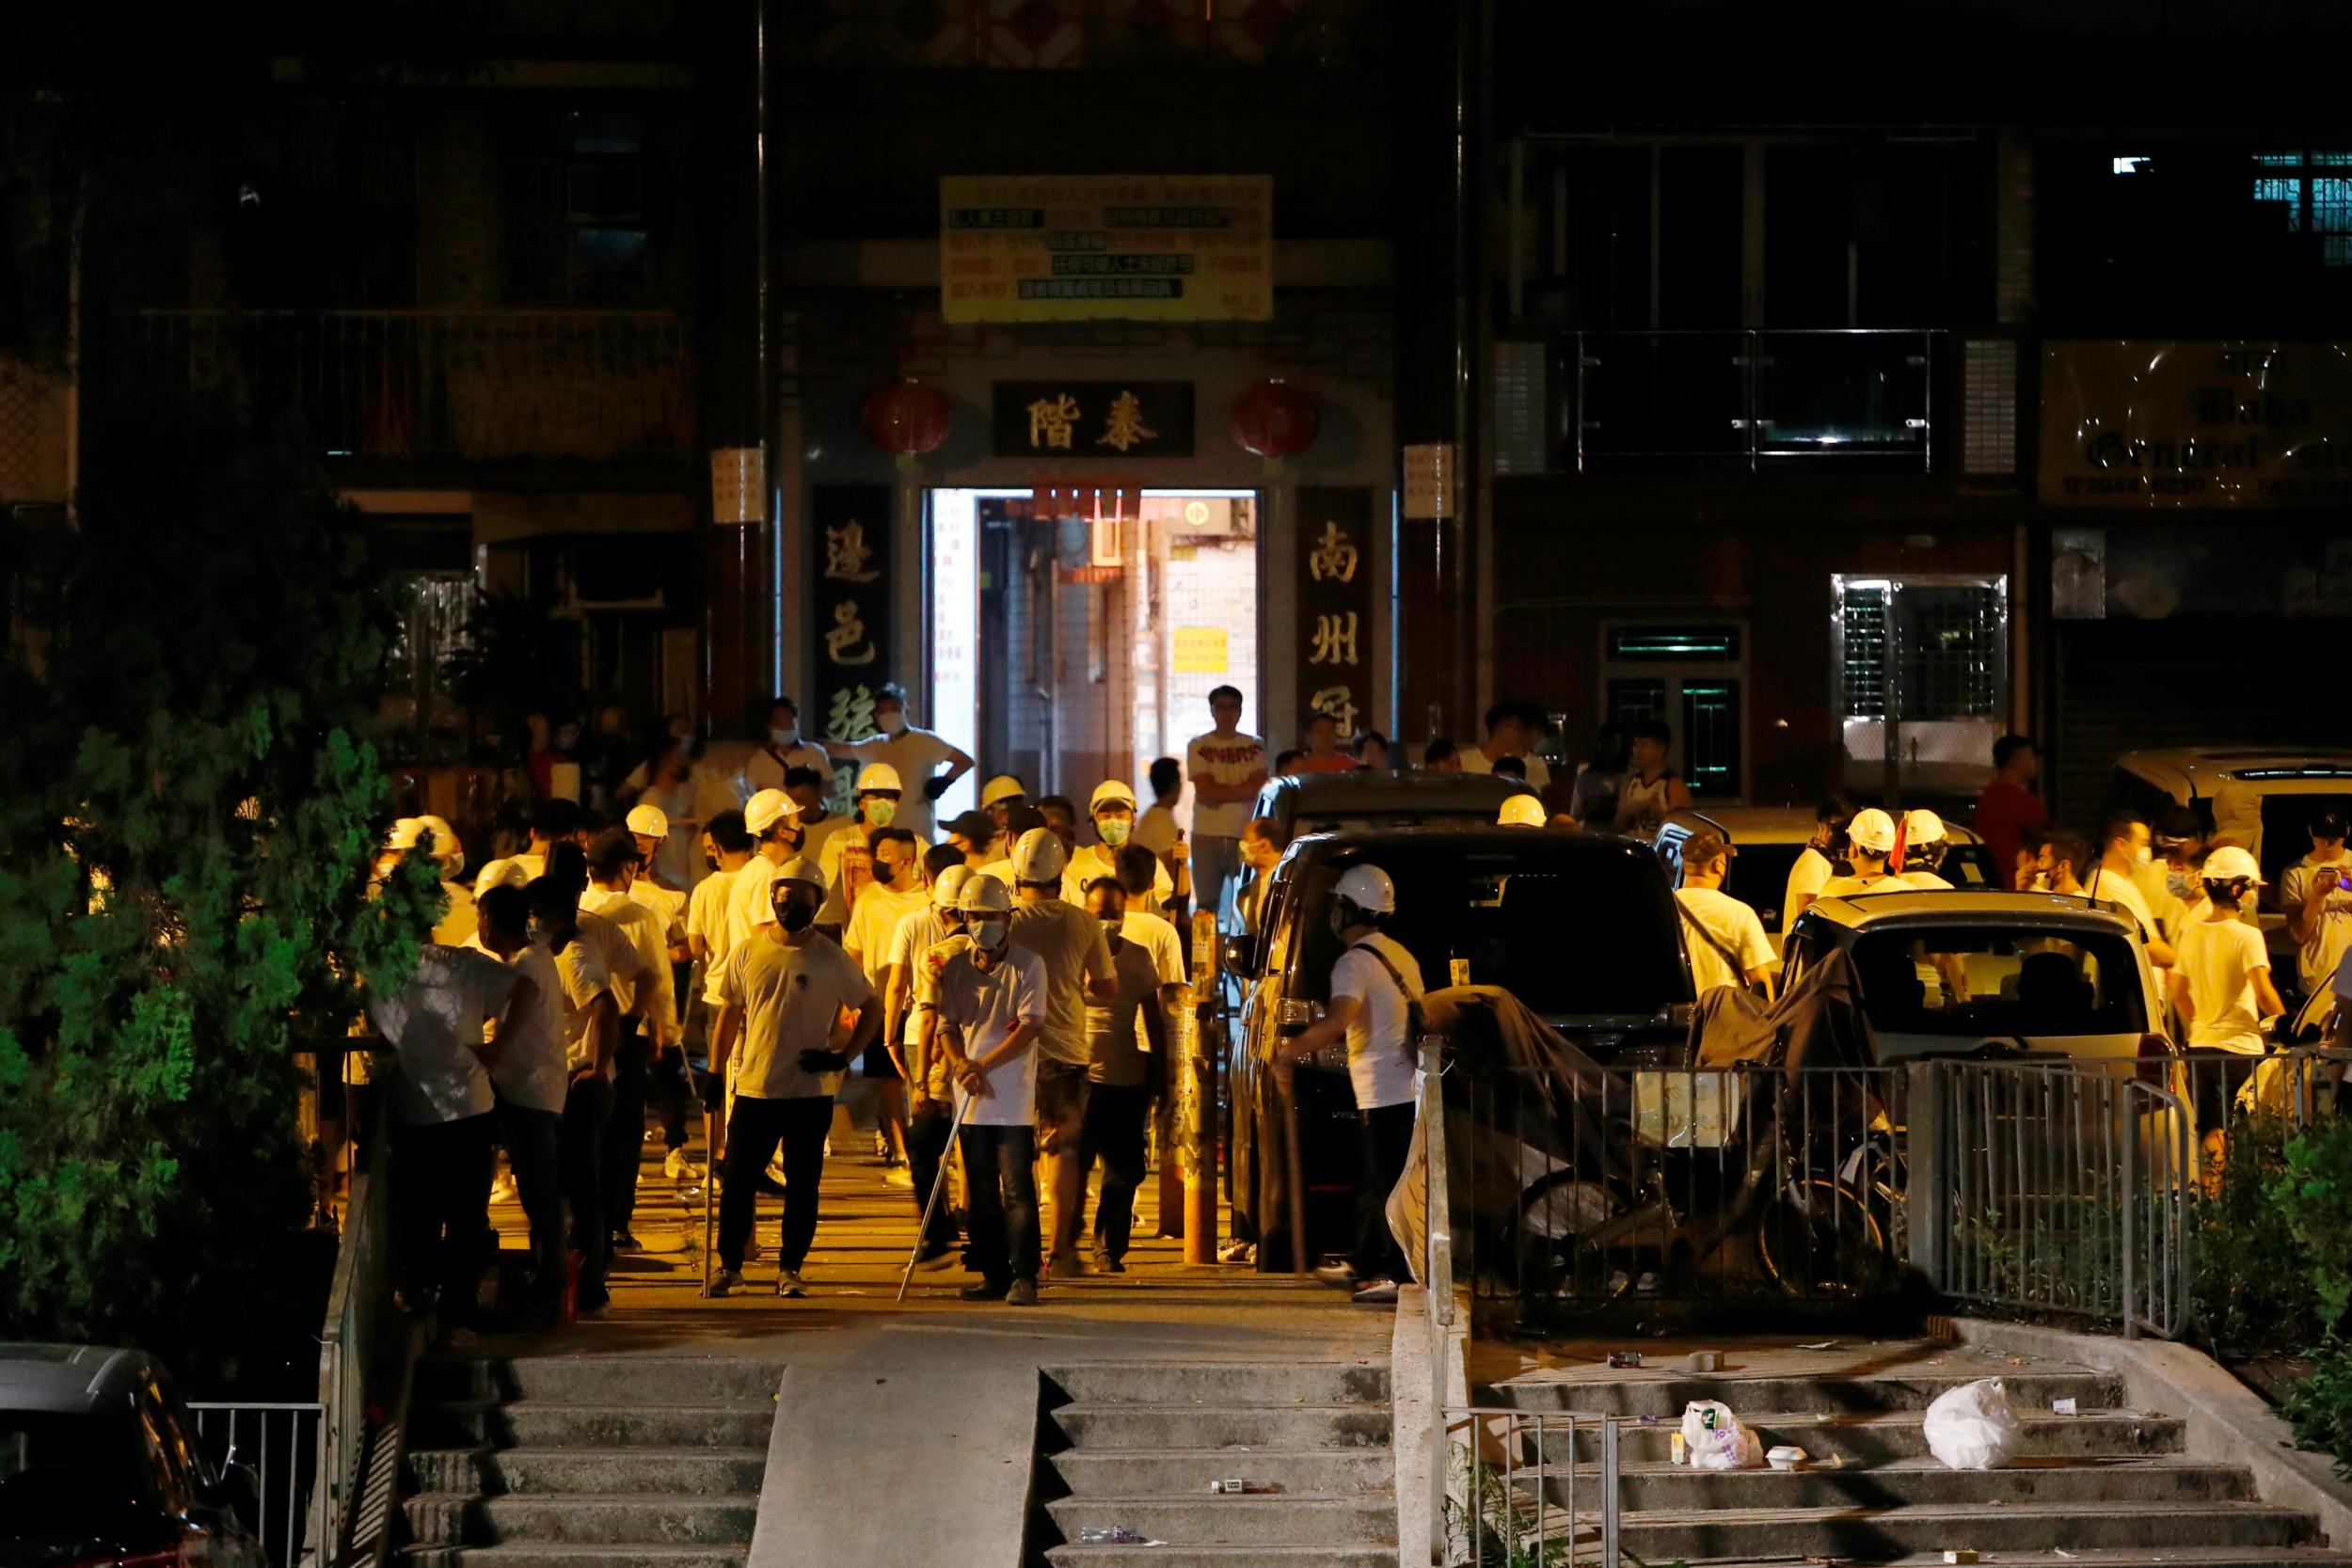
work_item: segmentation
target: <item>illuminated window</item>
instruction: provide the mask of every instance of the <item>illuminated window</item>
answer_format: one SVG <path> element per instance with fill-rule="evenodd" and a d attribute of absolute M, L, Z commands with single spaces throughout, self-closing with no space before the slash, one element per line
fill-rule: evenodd
<path fill-rule="evenodd" d="M 2329 267 L 2352 265 L 2352 151 L 2306 151 L 2257 154 L 2254 162 L 2259 171 L 2252 180 L 2252 199 L 2277 208 L 2286 232 L 2315 236 L 2322 264 Z"/>
<path fill-rule="evenodd" d="M 2112 172 L 2117 175 L 2135 174 L 2153 171 L 2153 159 L 2141 155 L 2121 156 L 2112 157 Z"/>

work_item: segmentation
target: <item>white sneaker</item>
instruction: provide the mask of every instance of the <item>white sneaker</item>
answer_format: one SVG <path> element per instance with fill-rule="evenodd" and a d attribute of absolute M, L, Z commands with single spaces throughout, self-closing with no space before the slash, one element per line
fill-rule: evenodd
<path fill-rule="evenodd" d="M 773 1181 L 779 1185 L 785 1184 L 786 1177 L 780 1155 L 771 1159 L 766 1169 L 766 1175 Z"/>
<path fill-rule="evenodd" d="M 1380 1278 L 1363 1282 L 1353 1291 L 1351 1298 L 1353 1303 L 1362 1305 L 1388 1305 L 1395 1303 L 1398 1297 L 1398 1284 L 1392 1279 Z"/>
<path fill-rule="evenodd" d="M 665 1160 L 665 1177 L 675 1181 L 689 1181 L 701 1180 L 706 1173 L 703 1168 L 689 1160 L 685 1148 L 679 1148 L 669 1151 Z"/>
<path fill-rule="evenodd" d="M 779 1298 L 793 1299 L 803 1299 L 807 1293 L 804 1284 L 798 1271 L 780 1271 L 776 1283 L 775 1293 Z"/>
<path fill-rule="evenodd" d="M 722 1268 L 715 1272 L 705 1288 L 704 1293 L 707 1298 L 723 1298 L 743 1283 L 741 1274 L 737 1270 Z"/>
<path fill-rule="evenodd" d="M 882 1180 L 886 1185 L 899 1190 L 912 1191 L 914 1186 L 914 1180 L 911 1172 L 903 1167 L 890 1167 L 884 1171 Z"/>

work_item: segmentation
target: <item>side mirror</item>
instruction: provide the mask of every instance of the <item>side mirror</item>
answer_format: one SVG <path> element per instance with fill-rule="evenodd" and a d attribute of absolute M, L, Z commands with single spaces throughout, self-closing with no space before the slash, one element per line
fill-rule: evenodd
<path fill-rule="evenodd" d="M 1232 933 L 1223 938 L 1220 953 L 1220 965 L 1226 973 L 1247 979 L 1254 978 L 1256 972 L 1256 942 L 1254 936 L 1247 933 Z"/>

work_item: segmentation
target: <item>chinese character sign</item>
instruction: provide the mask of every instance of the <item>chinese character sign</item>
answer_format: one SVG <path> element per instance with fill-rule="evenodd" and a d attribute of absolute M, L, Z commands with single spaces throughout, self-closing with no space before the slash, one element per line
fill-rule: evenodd
<path fill-rule="evenodd" d="M 997 456 L 1110 461 L 1194 454 L 1194 386 L 1184 382 L 1074 382 L 994 384 L 992 414 L 993 446 Z"/>
<path fill-rule="evenodd" d="M 1332 714 L 1344 736 L 1374 721 L 1377 681 L 1373 662 L 1375 611 L 1372 499 L 1369 490 L 1346 487 L 1302 487 L 1298 493 L 1295 640 L 1300 721 L 1318 710 Z"/>
<path fill-rule="evenodd" d="M 814 687 L 803 710 L 825 739 L 856 739 L 873 733 L 872 712 L 875 694 L 890 675 L 891 652 L 893 493 L 887 485 L 818 485 L 813 488 L 810 525 L 813 580 Z"/>
<path fill-rule="evenodd" d="M 1272 320 L 1272 178 L 1265 176 L 955 176 L 941 180 L 942 312 L 948 323 L 1121 320 Z"/>

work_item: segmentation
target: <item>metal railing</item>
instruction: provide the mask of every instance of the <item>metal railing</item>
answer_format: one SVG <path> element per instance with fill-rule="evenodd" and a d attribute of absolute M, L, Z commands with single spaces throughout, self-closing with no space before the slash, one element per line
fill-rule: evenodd
<path fill-rule="evenodd" d="M 1596 1414 L 1530 1410 L 1505 1406 L 1477 1406 L 1447 1412 L 1448 1498 L 1438 1528 L 1444 1537 L 1435 1562 L 1476 1568 L 1556 1568 L 1586 1564 L 1616 1568 L 1620 1560 L 1620 1423 L 1617 1418 Z"/>
<path fill-rule="evenodd" d="M 315 1560 L 329 1568 L 343 1561 L 358 1531 L 362 1500 L 370 1492 L 371 1386 L 377 1386 L 388 1354 L 384 1321 L 391 1312 L 388 1126 L 380 1124 L 371 1139 L 368 1167 L 354 1177 L 344 1214 L 342 1238 L 321 1338 L 319 1384 L 322 1413 L 318 1482 L 322 1532 Z M 379 1107 L 389 1099 L 386 1080 L 379 1077 Z"/>
<path fill-rule="evenodd" d="M 1589 332 L 1575 334 L 1575 461 L 1579 472 L 1612 459 L 1673 459 L 1756 468 L 1773 460 L 1876 458 L 1932 469 L 1933 364 L 1937 332 L 1907 329 L 1671 330 Z"/>
<path fill-rule="evenodd" d="M 248 1466 L 256 1482 L 251 1497 L 240 1499 L 236 1512 L 260 1541 L 272 1568 L 294 1568 L 305 1560 L 307 1544 L 327 1539 L 326 1492 L 317 1485 L 325 1442 L 324 1409 L 318 1402 L 190 1402 L 199 1441 L 215 1465 Z"/>
<path fill-rule="evenodd" d="M 218 394 L 256 416 L 296 418 L 328 458 L 389 461 L 554 459 L 594 462 L 685 456 L 693 439 L 691 379 L 683 326 L 675 313 L 653 310 L 404 309 L 349 310 L 146 309 L 124 317 L 117 367 L 131 385 Z"/>

